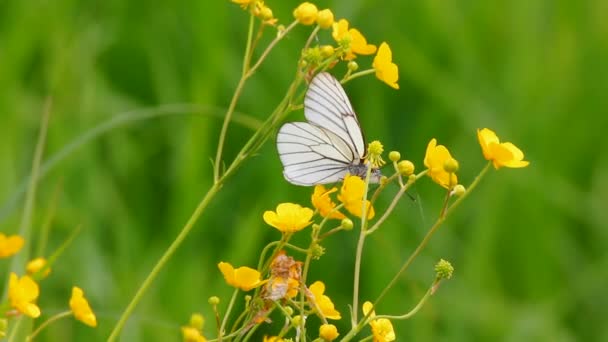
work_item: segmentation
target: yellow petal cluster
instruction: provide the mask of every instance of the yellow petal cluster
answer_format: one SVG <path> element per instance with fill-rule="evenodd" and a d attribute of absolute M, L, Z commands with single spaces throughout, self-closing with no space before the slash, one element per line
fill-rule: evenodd
<path fill-rule="evenodd" d="M 360 177 L 351 175 L 346 175 L 343 182 L 338 198 L 343 203 L 345 208 L 352 214 L 358 217 L 362 217 L 363 201 L 363 197 L 365 190 L 365 182 Z M 369 200 L 366 200 L 367 218 L 371 219 L 375 216 L 375 212 Z"/>
<path fill-rule="evenodd" d="M 9 289 L 8 294 L 10 305 L 21 313 L 35 319 L 40 316 L 41 312 L 39 308 L 35 303 L 35 302 L 39 295 L 39 288 L 37 283 L 30 277 L 26 275 L 20 278 L 12 271 L 9 277 Z"/>
<path fill-rule="evenodd" d="M 304 2 L 297 7 L 293 12 L 293 16 L 303 25 L 312 25 L 317 19 L 318 10 L 316 6 L 309 2 Z"/>
<path fill-rule="evenodd" d="M 320 11 L 317 13 L 317 23 L 321 28 L 326 29 L 331 28 L 334 22 L 334 16 L 333 12 L 329 9 L 325 9 Z"/>
<path fill-rule="evenodd" d="M 326 341 L 330 342 L 336 339 L 339 335 L 338 331 L 335 325 L 331 324 L 324 324 L 320 326 L 319 331 L 319 337 Z"/>
<path fill-rule="evenodd" d="M 323 185 L 316 185 L 313 193 L 311 197 L 311 201 L 314 207 L 318 210 L 320 215 L 327 218 L 332 219 L 344 219 L 346 216 L 339 211 L 335 209 L 336 205 L 330 197 L 330 194 L 337 191 L 335 187 L 327 191 Z"/>
<path fill-rule="evenodd" d="M 377 319 L 372 319 L 369 324 L 371 328 L 374 342 L 386 342 L 395 341 L 396 338 L 392 324 L 389 319 L 383 318 Z M 366 315 L 372 310 L 373 304 L 368 301 L 363 304 L 363 313 Z M 370 317 L 373 318 L 375 317 L 375 313 L 376 312 L 372 311 Z"/>
<path fill-rule="evenodd" d="M 395 89 L 399 89 L 399 85 L 397 83 L 399 77 L 398 72 L 398 68 L 396 64 L 392 62 L 392 54 L 391 50 L 389 46 L 386 42 L 382 42 L 380 46 L 376 55 L 374 58 L 372 66 L 375 69 L 376 77 L 380 80 L 384 82 L 391 87 Z"/>
<path fill-rule="evenodd" d="M 24 243 L 24 239 L 17 235 L 7 236 L 0 232 L 0 258 L 6 258 L 11 256 L 15 254 L 23 247 Z"/>
<path fill-rule="evenodd" d="M 445 166 L 446 162 L 450 163 L 454 159 L 446 147 L 442 145 L 437 145 L 437 141 L 434 137 L 428 144 L 424 160 L 424 164 L 428 169 L 428 175 L 438 184 L 445 188 L 450 189 L 457 184 L 457 177 L 455 173 L 450 173 L 445 170 Z"/>
<path fill-rule="evenodd" d="M 266 223 L 284 233 L 291 233 L 296 232 L 311 224 L 312 223 L 311 219 L 314 213 L 310 208 L 303 207 L 297 204 L 289 203 L 282 203 L 277 206 L 276 211 L 267 211 L 263 214 L 263 218 Z"/>
<path fill-rule="evenodd" d="M 328 296 L 324 295 L 325 289 L 325 284 L 320 281 L 315 281 L 309 288 L 310 292 L 312 295 L 310 299 L 319 312 L 319 314 L 328 319 L 337 320 L 341 319 L 340 313 L 336 310 L 332 301 Z"/>
<path fill-rule="evenodd" d="M 495 132 L 487 128 L 485 128 L 477 131 L 478 139 L 485 159 L 491 161 L 496 169 L 501 167 L 516 168 L 520 168 L 528 166 L 529 162 L 524 160 L 524 153 L 516 146 L 509 142 L 501 143 Z"/>
<path fill-rule="evenodd" d="M 247 267 L 240 267 L 236 269 L 229 263 L 225 262 L 219 262 L 218 266 L 226 281 L 229 285 L 240 289 L 244 291 L 248 291 L 259 286 L 263 284 L 260 278 L 261 276 L 260 272 L 254 269 Z"/>
<path fill-rule="evenodd" d="M 368 44 L 366 38 L 355 28 L 349 28 L 349 23 L 345 18 L 333 23 L 332 37 L 339 45 L 345 47 L 345 53 L 344 60 L 353 60 L 358 55 L 370 55 L 376 52 L 376 45 Z"/>
<path fill-rule="evenodd" d="M 39 257 L 29 261 L 26 265 L 26 272 L 31 276 L 35 275 L 44 269 L 44 271 L 40 276 L 41 278 L 45 278 L 49 275 L 51 271 L 51 267 L 46 267 L 47 265 L 47 261 L 45 258 Z"/>
<path fill-rule="evenodd" d="M 96 317 L 84 295 L 83 291 L 78 287 L 74 286 L 72 289 L 72 295 L 69 302 L 70 307 L 76 319 L 91 327 L 96 327 L 97 325 Z"/>

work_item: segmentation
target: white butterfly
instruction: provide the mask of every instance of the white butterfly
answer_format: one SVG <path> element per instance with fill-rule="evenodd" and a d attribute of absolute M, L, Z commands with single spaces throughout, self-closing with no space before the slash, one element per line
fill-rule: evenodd
<path fill-rule="evenodd" d="M 277 138 L 277 146 L 280 158 L 284 167 L 283 173 L 286 180 L 293 184 L 307 186 L 337 182 L 342 180 L 347 173 L 365 178 L 367 167 L 363 162 L 366 152 L 366 144 L 356 115 L 344 90 L 338 81 L 331 74 L 323 72 L 316 75 L 309 85 L 304 102 L 304 113 L 308 122 L 293 122 L 284 124 L 279 130 Z M 381 175 L 379 169 L 373 168 L 371 176 L 371 182 L 378 183 Z"/>

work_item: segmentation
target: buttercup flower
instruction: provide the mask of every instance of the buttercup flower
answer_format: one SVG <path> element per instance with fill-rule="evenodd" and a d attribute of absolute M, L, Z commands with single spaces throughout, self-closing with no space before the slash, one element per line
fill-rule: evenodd
<path fill-rule="evenodd" d="M 359 176 L 346 175 L 343 182 L 338 199 L 343 203 L 345 208 L 352 214 L 358 217 L 362 217 L 363 197 L 365 189 L 365 183 Z M 375 215 L 375 211 L 368 199 L 366 204 L 368 219 L 372 219 Z"/>
<path fill-rule="evenodd" d="M 457 178 L 456 174 L 447 172 L 444 167 L 446 161 L 453 159 L 450 153 L 446 147 L 442 145 L 437 145 L 437 141 L 434 137 L 428 144 L 424 160 L 424 164 L 428 169 L 428 175 L 437 183 L 443 187 L 449 189 L 457 184 Z"/>
<path fill-rule="evenodd" d="M 89 305 L 88 301 L 86 299 L 82 290 L 78 287 L 74 286 L 72 289 L 72 295 L 69 302 L 70 307 L 76 319 L 91 327 L 96 327 L 97 325 L 96 317 Z"/>
<path fill-rule="evenodd" d="M 4 258 L 9 257 L 17 253 L 22 247 L 24 243 L 24 239 L 17 235 L 8 236 L 8 237 L 4 234 L 0 232 L 0 258 Z"/>
<path fill-rule="evenodd" d="M 258 0 L 231 0 L 232 2 L 240 5 L 243 9 L 247 8 L 250 4 L 254 3 Z"/>
<path fill-rule="evenodd" d="M 311 219 L 314 213 L 311 209 L 302 207 L 300 205 L 291 203 L 282 203 L 277 206 L 276 212 L 271 211 L 267 211 L 263 214 L 263 218 L 266 223 L 284 233 L 292 233 L 300 230 L 312 223 Z"/>
<path fill-rule="evenodd" d="M 337 191 L 335 187 L 327 191 L 323 185 L 316 185 L 312 196 L 311 201 L 313 205 L 319 212 L 322 217 L 326 217 L 330 219 L 344 219 L 345 215 L 338 210 L 334 211 L 336 204 L 330 199 L 330 194 Z"/>
<path fill-rule="evenodd" d="M 319 337 L 320 337 L 325 341 L 331 342 L 332 341 L 336 339 L 339 335 L 339 334 L 335 325 L 331 324 L 324 324 L 320 326 L 319 331 Z"/>
<path fill-rule="evenodd" d="M 313 4 L 309 2 L 305 2 L 301 4 L 294 10 L 293 15 L 301 24 L 306 25 L 310 25 L 314 23 L 317 19 L 317 15 L 318 11 L 317 7 Z"/>
<path fill-rule="evenodd" d="M 325 287 L 324 283 L 320 281 L 315 281 L 309 288 L 311 294 L 310 299 L 314 306 L 320 312 L 318 313 L 328 319 L 337 320 L 341 319 L 340 313 L 336 310 L 332 301 L 328 296 L 324 295 Z"/>
<path fill-rule="evenodd" d="M 333 23 L 332 37 L 342 46 L 346 48 L 344 59 L 349 60 L 356 58 L 356 55 L 370 55 L 376 52 L 376 45 L 368 44 L 366 38 L 355 28 L 348 29 L 349 24 L 346 19 L 342 19 Z"/>
<path fill-rule="evenodd" d="M 45 258 L 39 257 L 28 262 L 26 266 L 26 272 L 31 276 L 39 272 L 47 265 L 47 261 Z M 44 272 L 45 273 L 40 274 L 40 277 L 43 278 L 47 277 L 50 273 L 52 268 L 48 267 L 47 267 Z"/>
<path fill-rule="evenodd" d="M 374 58 L 372 65 L 376 73 L 376 77 L 380 80 L 384 82 L 391 87 L 395 89 L 399 89 L 399 85 L 397 83 L 399 75 L 398 74 L 398 68 L 396 64 L 392 62 L 392 54 L 391 50 L 389 46 L 386 42 L 382 42 L 379 48 L 378 52 Z"/>
<path fill-rule="evenodd" d="M 260 278 L 261 276 L 260 272 L 254 269 L 247 267 L 240 267 L 236 269 L 229 263 L 225 262 L 218 263 L 218 267 L 222 273 L 227 283 L 232 286 L 240 289 L 244 291 L 248 291 L 259 286 L 263 284 Z"/>
<path fill-rule="evenodd" d="M 498 169 L 501 167 L 516 168 L 520 168 L 528 166 L 529 162 L 523 160 L 524 156 L 523 152 L 517 147 L 510 142 L 500 143 L 499 139 L 493 131 L 487 128 L 485 128 L 477 131 L 478 138 L 485 159 L 493 162 L 494 167 Z"/>
<path fill-rule="evenodd" d="M 26 275 L 20 278 L 12 271 L 9 278 L 9 289 L 8 294 L 10 305 L 21 313 L 33 318 L 39 317 L 41 312 L 38 306 L 34 303 L 39 295 L 39 288 L 37 283 L 33 279 Z"/>
<path fill-rule="evenodd" d="M 385 318 L 373 319 L 375 317 L 375 313 L 376 312 L 372 311 L 370 316 L 372 319 L 369 324 L 371 328 L 374 342 L 386 342 L 395 341 L 396 337 L 393 328 L 392 324 L 389 320 Z M 363 304 L 363 312 L 366 316 L 369 313 L 373 306 L 371 302 L 368 301 Z"/>

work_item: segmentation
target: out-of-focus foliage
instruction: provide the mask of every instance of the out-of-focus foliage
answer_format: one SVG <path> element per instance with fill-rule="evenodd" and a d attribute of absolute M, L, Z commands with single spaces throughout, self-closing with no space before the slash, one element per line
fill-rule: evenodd
<path fill-rule="evenodd" d="M 607 339 L 608 275 L 608 155 L 605 135 L 608 128 L 608 4 L 602 0 L 572 1 L 407 1 L 385 2 L 365 1 L 318 1 L 319 8 L 331 8 L 338 18 L 347 17 L 372 43 L 389 42 L 400 71 L 400 90 L 393 90 L 372 76 L 355 80 L 346 86 L 368 139 L 381 139 L 387 150 L 398 150 L 421 169 L 425 146 L 433 136 L 447 146 L 460 163 L 459 181 L 467 185 L 485 162 L 476 140 L 476 128 L 491 127 L 504 141 L 514 141 L 531 163 L 527 169 L 493 171 L 439 232 L 380 308 L 383 313 L 403 313 L 421 298 L 433 276 L 433 266 L 440 258 L 449 259 L 457 270 L 413 320 L 393 322 L 399 340 L 490 341 L 586 341 Z M 33 226 L 42 227 L 50 207 L 57 206 L 47 251 L 57 248 L 78 224 L 84 229 L 53 267 L 53 273 L 42 284 L 39 303 L 50 315 L 66 308 L 73 283 L 85 289 L 99 321 L 97 330 L 67 319 L 52 326 L 39 337 L 43 341 L 104 339 L 135 291 L 195 207 L 211 182 L 211 164 L 221 123 L 218 116 L 227 105 L 238 80 L 246 32 L 247 14 L 228 1 L 174 1 L 2 1 L 0 14 L 0 230 L 11 234 L 19 224 L 22 200 L 14 201 L 29 172 L 45 97 L 52 96 L 53 107 L 45 157 L 46 161 L 95 125 L 135 109 L 177 103 L 191 103 L 203 108 L 120 125 L 71 153 L 48 173 L 40 184 Z M 218 294 L 226 305 L 230 292 L 216 266 L 219 260 L 255 267 L 261 246 L 278 233 L 264 224 L 261 213 L 287 201 L 309 205 L 312 188 L 295 187 L 284 181 L 275 148 L 270 142 L 228 182 L 130 319 L 123 335 L 125 341 L 179 340 L 181 326 L 195 310 L 205 313 L 210 337 L 214 324 L 207 298 Z M 403 201 L 394 215 L 367 243 L 362 272 L 362 300 L 373 299 L 417 244 L 440 207 L 442 191 L 429 181 L 419 184 L 413 194 L 418 201 Z M 295 71 L 301 43 L 309 29 L 299 28 L 275 50 L 244 91 L 238 110 L 261 120 L 273 109 Z M 337 234 L 326 247 L 328 253 L 313 266 L 309 280 L 323 279 L 340 311 L 348 313 L 356 232 Z M 233 156 L 252 130 L 234 123 L 228 133 L 227 158 Z M 266 1 L 283 24 L 291 21 L 295 1 Z M 301 121 L 301 112 L 290 117 Z M 372 63 L 361 56 L 358 63 Z"/>

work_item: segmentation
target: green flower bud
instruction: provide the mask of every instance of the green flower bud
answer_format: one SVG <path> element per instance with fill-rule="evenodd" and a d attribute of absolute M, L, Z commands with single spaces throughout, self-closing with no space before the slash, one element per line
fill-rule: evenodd
<path fill-rule="evenodd" d="M 350 70 L 352 72 L 356 71 L 359 67 L 357 63 L 355 61 L 351 61 L 347 63 L 348 70 Z"/>
<path fill-rule="evenodd" d="M 435 265 L 435 270 L 437 279 L 450 279 L 452 276 L 454 269 L 450 262 L 447 261 L 443 259 L 439 259 L 441 260 Z"/>
<path fill-rule="evenodd" d="M 465 187 L 463 185 L 459 184 L 457 184 L 453 189 L 451 193 L 451 195 L 456 196 L 462 196 L 466 191 Z"/>
<path fill-rule="evenodd" d="M 349 230 L 353 229 L 354 223 L 353 225 L 353 221 L 348 218 L 344 218 L 341 222 L 341 227 L 345 230 Z"/>
<path fill-rule="evenodd" d="M 189 324 L 192 327 L 198 330 L 202 330 L 205 322 L 204 317 L 199 313 L 193 313 L 191 316 Z"/>
<path fill-rule="evenodd" d="M 446 160 L 445 161 L 443 166 L 445 171 L 449 173 L 455 173 L 457 172 L 459 168 L 459 164 L 458 161 L 453 158 L 449 158 Z"/>
<path fill-rule="evenodd" d="M 208 299 L 208 303 L 212 305 L 218 305 L 220 302 L 220 298 L 216 296 L 213 296 Z"/>

